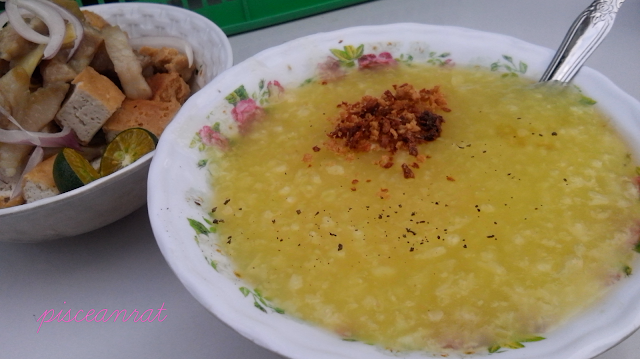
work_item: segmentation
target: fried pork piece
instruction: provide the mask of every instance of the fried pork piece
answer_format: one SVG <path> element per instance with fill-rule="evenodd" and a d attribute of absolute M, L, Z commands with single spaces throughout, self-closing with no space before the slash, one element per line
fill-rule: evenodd
<path fill-rule="evenodd" d="M 145 128 L 159 137 L 168 123 L 171 121 L 191 92 L 188 86 L 177 73 L 159 73 L 149 78 L 148 82 L 154 94 L 151 100 L 139 100 L 125 99 L 121 107 L 102 127 L 108 142 L 112 141 L 118 133 L 132 127 L 140 127 Z"/>
<path fill-rule="evenodd" d="M 98 73 L 92 68 L 88 66 L 71 83 L 75 85 L 71 94 L 66 100 L 56 115 L 56 120 L 62 127 L 67 126 L 74 130 L 80 142 L 86 145 L 100 129 L 107 120 L 120 106 L 125 97 L 117 86 L 106 77 Z"/>
<path fill-rule="evenodd" d="M 142 68 L 128 41 L 127 35 L 117 26 L 105 26 L 102 30 L 106 50 L 114 65 L 114 67 L 127 98 L 134 99 L 148 99 L 152 96 L 152 92 L 150 88 L 142 74 Z"/>
<path fill-rule="evenodd" d="M 84 15 L 85 22 L 95 28 L 99 30 L 100 30 L 105 27 L 110 25 L 106 20 L 99 15 L 93 12 L 86 10 L 82 10 L 82 14 Z"/>
<path fill-rule="evenodd" d="M 115 83 L 119 83 L 119 80 L 114 68 L 114 64 L 109 57 L 103 42 L 101 46 L 97 50 L 89 66 L 93 68 L 99 73 L 104 75 L 111 79 Z"/>
<path fill-rule="evenodd" d="M 37 46 L 36 45 L 24 39 L 9 25 L 8 25 L 0 31 L 0 59 L 7 61 L 11 61 L 12 59 L 17 58 L 27 53 Z"/>
<path fill-rule="evenodd" d="M 0 79 L 0 106 L 1 106 L 15 117 L 15 114 L 23 108 L 30 94 L 29 88 L 30 82 L 30 77 L 24 69 L 20 68 L 14 68 L 1 78 Z M 15 126 L 6 118 L 0 114 L 0 128 L 7 129 L 15 129 Z"/>
<path fill-rule="evenodd" d="M 84 23 L 83 27 L 84 29 L 84 36 L 78 48 L 72 57 L 68 62 L 69 66 L 78 73 L 82 72 L 91 62 L 99 48 L 103 43 L 104 40 L 102 35 L 99 31 Z"/>
<path fill-rule="evenodd" d="M 91 63 L 96 53 L 103 42 L 103 38 L 99 31 L 88 25 L 84 24 L 84 34 L 83 39 L 73 56 L 67 61 L 68 54 L 71 49 L 71 43 L 68 44 L 66 48 L 60 51 L 53 59 L 43 61 L 40 67 L 41 74 L 43 78 L 43 83 L 58 81 L 70 82 Z"/>
<path fill-rule="evenodd" d="M 30 76 L 22 66 L 16 66 L 0 79 L 0 105 L 11 114 L 14 119 L 27 131 L 40 131 L 46 124 L 52 120 L 68 90 L 69 85 L 64 83 L 55 83 L 42 87 L 31 94 L 30 87 Z M 19 145 L 0 143 L 0 179 L 8 180 L 19 174 L 32 147 L 28 145 Z M 19 128 L 0 114 L 0 128 L 14 130 Z"/>
<path fill-rule="evenodd" d="M 153 73 L 176 72 L 183 78 L 185 82 L 189 82 L 194 70 L 194 66 L 189 67 L 187 56 L 175 49 L 166 47 L 160 48 L 153 48 L 144 46 L 137 51 L 142 57 L 142 65 L 144 73 Z"/>
<path fill-rule="evenodd" d="M 40 88 L 30 95 L 27 105 L 22 113 L 18 113 L 16 118 L 24 129 L 31 131 L 40 131 L 46 126 L 52 122 L 70 87 L 67 83 L 58 82 L 48 84 Z"/>
<path fill-rule="evenodd" d="M 39 68 L 44 84 L 55 82 L 71 82 L 77 75 L 76 71 L 75 71 L 63 60 L 57 56 L 52 59 L 47 61 L 43 61 L 43 62 Z"/>
<path fill-rule="evenodd" d="M 114 69 L 114 65 L 108 54 L 103 41 L 99 47 L 96 50 L 89 66 L 93 68 L 99 73 L 108 77 L 115 83 L 120 83 Z M 110 25 L 109 23 L 97 14 L 84 10 L 85 20 L 90 26 L 101 31 L 105 27 Z"/>
<path fill-rule="evenodd" d="M 20 67 L 13 69 L 0 79 L 0 105 L 11 114 L 17 120 L 16 115 L 24 110 L 24 106 L 30 95 L 29 86 L 30 82 L 30 78 L 26 71 Z M 17 145 L 0 143 L 0 180 L 11 183 L 13 178 L 18 175 L 22 167 L 24 157 L 30 150 L 32 146 Z M 0 114 L 0 128 L 11 130 L 17 129 L 17 127 L 5 117 Z"/>
<path fill-rule="evenodd" d="M 77 18 L 82 21 L 84 21 L 84 11 L 81 10 L 78 4 L 75 0 L 51 0 L 51 1 L 64 8 Z"/>
<path fill-rule="evenodd" d="M 33 50 L 38 45 L 24 39 L 15 31 L 11 25 L 8 25 L 0 30 L 0 59 L 8 61 L 21 57 Z M 46 30 L 46 26 L 39 18 L 33 18 L 30 22 L 30 26 L 36 31 L 43 34 Z"/>
<path fill-rule="evenodd" d="M 41 87 L 35 92 L 27 97 L 22 107 L 13 107 L 13 116 L 24 129 L 28 131 L 40 131 L 52 121 L 68 91 L 69 85 L 65 83 L 58 82 Z M 14 144 L 0 143 L 0 177 L 7 179 L 20 174 L 29 154 L 34 147 L 30 145 L 18 145 Z M 18 128 L 11 123 L 4 128 L 14 130 Z"/>
<path fill-rule="evenodd" d="M 40 66 L 40 70 L 44 84 L 57 81 L 70 82 L 90 64 L 103 42 L 103 38 L 99 31 L 85 24 L 84 26 L 84 34 L 83 39 L 72 58 L 68 62 L 67 59 L 70 48 L 59 52 L 53 59 L 44 61 Z"/>
<path fill-rule="evenodd" d="M 6 181 L 10 183 L 14 183 L 24 167 L 26 158 L 33 148 L 31 145 L 23 145 L 0 143 L 0 180 Z"/>

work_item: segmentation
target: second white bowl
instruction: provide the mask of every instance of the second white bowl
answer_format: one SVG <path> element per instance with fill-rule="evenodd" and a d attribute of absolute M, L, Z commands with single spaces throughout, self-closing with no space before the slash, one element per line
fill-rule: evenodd
<path fill-rule="evenodd" d="M 131 213 L 145 204 L 147 196 L 147 176 L 153 152 L 122 170 L 72 191 L 28 204 L 0 210 L 0 242 L 36 242 L 82 234 L 109 224 Z M 210 82 L 216 76 L 233 65 L 231 46 L 227 37 L 218 26 L 206 18 L 194 12 L 168 5 L 144 3 L 115 3 L 83 7 L 100 15 L 111 24 L 118 25 L 132 37 L 153 36 L 173 36 L 183 38 L 190 42 L 194 50 L 194 60 L 197 66 L 196 90 Z"/>

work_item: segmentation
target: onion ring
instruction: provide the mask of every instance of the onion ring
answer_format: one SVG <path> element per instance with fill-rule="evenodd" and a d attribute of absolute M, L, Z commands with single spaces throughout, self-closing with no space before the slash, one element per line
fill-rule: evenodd
<path fill-rule="evenodd" d="M 32 29 L 24 20 L 17 5 L 12 1 L 7 1 L 5 5 L 6 5 L 6 9 L 5 13 L 7 16 L 11 25 L 17 33 L 25 39 L 31 42 L 39 44 L 45 44 L 49 43 L 49 37 L 41 34 Z"/>
<path fill-rule="evenodd" d="M 6 10 L 4 12 L 0 13 L 0 29 L 4 27 L 9 21 L 9 18 L 7 13 Z M 24 17 L 26 16 L 31 18 L 34 17 L 32 13 L 26 10 L 22 9 L 20 9 L 20 14 Z M 0 2 L 5 2 L 2 0 L 0 0 Z"/>
<path fill-rule="evenodd" d="M 47 26 L 49 30 L 49 40 L 44 52 L 44 59 L 52 59 L 62 46 L 64 39 L 66 28 L 62 15 L 49 5 L 41 2 L 36 2 L 25 0 L 6 0 L 6 6 L 8 7 L 14 4 L 18 7 L 29 11 L 33 13 L 43 21 Z M 24 34 L 18 32 L 21 36 Z"/>
<path fill-rule="evenodd" d="M 52 7 L 63 19 L 68 21 L 73 27 L 75 34 L 74 45 L 68 56 L 67 61 L 73 56 L 80 44 L 84 35 L 84 27 L 79 19 L 64 8 L 52 2 L 44 0 L 35 0 L 43 4 Z M 64 38 L 64 32 L 63 35 Z"/>

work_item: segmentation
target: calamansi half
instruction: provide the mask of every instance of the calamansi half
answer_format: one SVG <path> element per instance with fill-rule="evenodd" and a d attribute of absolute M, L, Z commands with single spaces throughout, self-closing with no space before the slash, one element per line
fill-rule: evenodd
<path fill-rule="evenodd" d="M 157 137 L 153 133 L 141 128 L 131 128 L 119 133 L 107 147 L 100 163 L 100 176 L 106 176 L 114 172 L 129 165 L 148 153 L 154 150 L 158 141 Z"/>
<path fill-rule="evenodd" d="M 61 193 L 67 192 L 82 186 L 100 178 L 99 174 L 81 154 L 75 150 L 70 148 L 64 148 L 59 152 L 54 161 L 53 170 L 53 176 L 55 184 Z"/>

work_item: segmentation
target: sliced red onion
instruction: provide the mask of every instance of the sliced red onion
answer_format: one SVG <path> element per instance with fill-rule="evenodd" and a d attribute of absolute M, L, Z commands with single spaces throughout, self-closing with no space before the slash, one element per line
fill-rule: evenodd
<path fill-rule="evenodd" d="M 24 180 L 25 175 L 30 172 L 33 168 L 43 160 L 43 156 L 44 150 L 40 147 L 36 147 L 29 159 L 18 181 L 14 186 L 10 199 L 13 199 L 18 196 L 22 193 L 22 184 Z"/>
<path fill-rule="evenodd" d="M 49 41 L 49 37 L 41 34 L 32 29 L 24 20 L 18 7 L 13 1 L 7 1 L 5 5 L 6 9 L 5 13 L 9 21 L 16 32 L 25 39 L 31 42 L 39 44 L 47 44 Z"/>
<path fill-rule="evenodd" d="M 68 127 L 64 127 L 59 133 L 51 133 L 35 132 L 19 130 L 6 130 L 0 129 L 0 142 L 14 144 L 29 144 L 44 147 L 68 147 L 76 149 L 80 149 L 80 145 L 74 132 Z"/>
<path fill-rule="evenodd" d="M 76 51 L 80 44 L 84 35 L 84 28 L 80 20 L 66 9 L 52 2 L 44 0 L 36 0 L 43 4 L 52 7 L 63 19 L 68 21 L 72 25 L 74 29 L 75 35 L 74 45 L 68 56 L 67 61 L 71 58 Z"/>
<path fill-rule="evenodd" d="M 0 114 L 1 114 L 8 118 L 7 119 L 19 128 L 25 131 L 15 119 L 8 110 L 7 111 L 4 107 L 0 106 Z"/>
<path fill-rule="evenodd" d="M 184 53 L 187 57 L 190 68 L 193 63 L 193 49 L 189 42 L 181 38 L 176 37 L 164 36 L 149 36 L 147 37 L 143 37 L 130 39 L 130 45 L 134 48 L 138 49 L 144 46 L 155 47 L 157 48 L 162 47 L 168 47 L 176 49 Z"/>
<path fill-rule="evenodd" d="M 63 43 L 66 30 L 66 27 L 63 19 L 60 13 L 46 3 L 30 1 L 28 0 L 6 0 L 6 6 L 8 7 L 14 4 L 18 7 L 32 12 L 45 23 L 49 31 L 49 40 L 44 52 L 44 59 L 50 59 L 54 57 L 60 49 Z M 23 34 L 16 29 L 21 36 L 25 36 Z"/>
<path fill-rule="evenodd" d="M 0 113 L 8 118 L 10 122 L 17 126 L 20 130 L 8 130 L 0 129 L 0 142 L 12 144 L 29 144 L 44 147 L 68 147 L 76 149 L 80 148 L 77 138 L 74 132 L 68 127 L 63 128 L 61 132 L 55 133 L 47 133 L 27 131 L 12 117 L 10 113 L 1 106 L 0 107 Z"/>
<path fill-rule="evenodd" d="M 0 106 L 0 114 L 4 115 L 11 123 L 18 127 L 20 131 L 16 131 L 0 129 L 0 131 L 11 132 L 11 133 L 16 132 L 23 132 L 28 135 L 30 134 L 30 132 L 24 129 L 18 122 L 11 114 L 9 111 L 4 108 L 5 107 Z M 14 143 L 16 142 L 11 142 L 8 135 L 7 136 L 7 141 L 2 140 L 1 136 L 0 138 L 0 142 L 10 143 Z M 37 137 L 35 136 L 29 136 L 31 137 Z"/>

